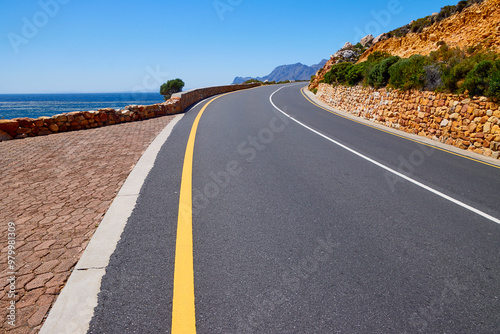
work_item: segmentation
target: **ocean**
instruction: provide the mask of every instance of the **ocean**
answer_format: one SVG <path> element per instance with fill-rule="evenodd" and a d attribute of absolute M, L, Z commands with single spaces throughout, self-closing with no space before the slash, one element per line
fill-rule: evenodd
<path fill-rule="evenodd" d="M 52 116 L 58 114 L 75 111 L 84 111 L 97 110 L 103 108 L 110 108 L 121 109 L 128 105 L 149 105 L 164 102 L 163 96 L 158 93 L 98 93 L 94 94 L 0 94 L 0 119 L 9 119 L 22 117 L 37 118 L 43 116 Z"/>

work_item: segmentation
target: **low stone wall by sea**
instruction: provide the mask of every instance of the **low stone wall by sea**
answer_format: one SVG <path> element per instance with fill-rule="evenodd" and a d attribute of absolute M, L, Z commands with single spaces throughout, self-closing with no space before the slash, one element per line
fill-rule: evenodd
<path fill-rule="evenodd" d="M 182 111 L 190 106 L 208 97 L 216 95 L 230 92 L 238 90 L 256 87 L 261 85 L 258 83 L 254 83 L 252 84 L 241 84 L 221 86 L 210 87 L 198 89 L 194 89 L 189 91 L 178 93 L 172 95 L 172 99 L 180 99 Z"/>
<path fill-rule="evenodd" d="M 208 97 L 215 95 L 258 86 L 260 84 L 242 84 L 238 85 L 231 85 L 202 88 L 180 93 L 174 94 L 171 99 L 163 103 L 155 104 L 146 106 L 140 105 L 133 105 L 125 107 L 122 111 L 110 108 L 100 109 L 96 111 L 78 111 L 56 115 L 49 117 L 41 117 L 36 119 L 28 118 L 18 118 L 10 120 L 0 120 L 0 141 L 52 134 L 62 132 L 81 130 L 117 124 L 127 122 L 143 120 L 155 117 L 180 113 L 187 109 L 190 106 Z"/>
<path fill-rule="evenodd" d="M 323 83 L 319 85 L 317 95 L 318 99 L 339 110 L 344 111 L 359 117 L 410 133 L 415 134 L 493 158 L 500 159 L 500 115 L 499 104 L 484 97 L 478 97 L 470 98 L 465 95 L 457 95 L 423 91 L 415 91 L 409 92 L 397 90 L 376 89 L 359 86 L 351 87 L 329 85 Z"/>

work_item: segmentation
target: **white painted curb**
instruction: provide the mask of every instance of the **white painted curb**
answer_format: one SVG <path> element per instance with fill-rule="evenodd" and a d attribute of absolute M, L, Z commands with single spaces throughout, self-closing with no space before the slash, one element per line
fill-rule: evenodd
<path fill-rule="evenodd" d="M 93 316 L 94 310 L 98 303 L 98 294 L 100 290 L 102 278 L 111 256 L 115 249 L 127 222 L 134 208 L 143 184 L 152 167 L 161 148 L 171 134 L 173 128 L 184 114 L 176 116 L 154 140 L 140 159 L 130 174 L 111 205 L 72 273 L 66 285 L 57 299 L 40 331 L 41 334 L 65 334 L 84 334 L 88 331 L 90 322 Z"/>

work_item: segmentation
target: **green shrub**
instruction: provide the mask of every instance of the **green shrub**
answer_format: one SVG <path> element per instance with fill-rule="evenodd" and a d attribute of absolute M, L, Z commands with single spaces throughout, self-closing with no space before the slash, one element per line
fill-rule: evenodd
<path fill-rule="evenodd" d="M 474 67 L 477 63 L 477 59 L 473 57 L 465 58 L 464 54 L 463 58 L 459 57 L 450 59 L 447 64 L 442 64 L 442 69 L 443 75 L 442 75 L 444 86 L 443 84 L 443 89 L 451 93 L 458 93 L 464 90 L 462 86 L 466 77 L 470 71 L 472 71 Z"/>
<path fill-rule="evenodd" d="M 415 89 L 435 90 L 453 93 L 461 93 L 468 90 L 471 95 L 484 95 L 500 99 L 500 55 L 492 52 L 486 52 L 476 49 L 470 56 L 464 49 L 452 48 L 445 44 L 435 51 L 428 56 L 415 55 L 407 59 L 402 59 L 384 52 L 374 52 L 368 56 L 367 61 L 354 65 L 348 62 L 336 64 L 331 68 L 322 81 L 334 85 L 340 84 L 353 86 L 360 83 L 378 88 L 388 84 L 392 87 L 404 90 Z"/>
<path fill-rule="evenodd" d="M 494 61 L 495 65 L 495 69 L 498 70 L 500 70 L 500 58 L 499 58 Z"/>
<path fill-rule="evenodd" d="M 467 1 L 461 1 L 457 4 L 456 8 L 456 12 L 460 13 L 464 9 L 466 8 L 468 4 L 467 5 Z"/>
<path fill-rule="evenodd" d="M 463 92 L 468 88 L 464 86 L 465 81 L 468 81 L 467 85 L 473 85 L 473 78 L 466 80 L 467 76 L 475 67 L 479 63 L 483 61 L 493 61 L 499 56 L 491 52 L 478 52 L 468 57 L 467 57 L 463 51 L 461 54 L 455 57 L 452 57 L 442 65 L 443 79 L 444 84 L 443 87 L 446 91 L 453 93 L 459 93 Z"/>
<path fill-rule="evenodd" d="M 451 63 L 456 63 L 465 58 L 465 52 L 458 47 L 450 48 L 447 44 L 443 44 L 437 51 L 434 51 L 429 54 L 429 60 L 434 63 L 441 62 L 448 63 L 453 62 Z"/>
<path fill-rule="evenodd" d="M 398 38 L 403 37 L 406 35 L 410 32 L 411 32 L 411 25 L 409 24 L 406 25 L 401 27 L 387 33 L 387 37 L 390 38 L 394 37 Z"/>
<path fill-rule="evenodd" d="M 347 74 L 349 71 L 354 65 L 351 63 L 347 62 L 343 62 L 332 66 L 332 67 L 328 73 L 324 76 L 324 82 L 330 84 L 343 84 L 347 82 Z"/>
<path fill-rule="evenodd" d="M 368 62 L 361 62 L 363 63 L 356 64 L 349 69 L 346 76 L 346 80 L 348 85 L 353 86 L 363 81 L 363 80 L 365 76 L 365 70 L 367 63 Z"/>
<path fill-rule="evenodd" d="M 385 59 L 380 62 L 372 68 L 367 77 L 367 84 L 376 88 L 379 88 L 386 85 L 390 79 L 389 68 L 394 64 L 400 60 L 400 57 L 396 56 L 392 56 Z"/>
<path fill-rule="evenodd" d="M 472 70 L 468 73 L 464 82 L 463 87 L 464 89 L 468 90 L 471 96 L 478 95 L 486 95 L 490 88 L 490 80 L 492 75 L 495 70 L 495 63 L 489 60 L 485 60 L 476 64 Z"/>
<path fill-rule="evenodd" d="M 263 84 L 262 83 L 262 82 L 256 79 L 250 79 L 246 81 L 245 80 L 244 84 L 259 83 Z"/>
<path fill-rule="evenodd" d="M 367 62 L 372 63 L 379 63 L 379 62 L 392 56 L 392 55 L 387 52 L 375 51 L 368 56 L 367 61 Z"/>
<path fill-rule="evenodd" d="M 368 86 L 367 80 L 368 82 L 367 77 L 374 67 L 382 61 L 390 57 L 392 57 L 392 55 L 386 52 L 376 51 L 371 54 L 368 57 L 364 67 L 364 84 Z"/>
<path fill-rule="evenodd" d="M 412 23 L 410 28 L 411 32 L 415 33 L 419 33 L 423 31 L 424 28 L 429 26 L 433 24 L 434 23 L 434 19 L 430 16 L 426 16 L 428 17 L 421 18 L 417 20 Z"/>
<path fill-rule="evenodd" d="M 500 70 L 497 70 L 492 73 L 489 84 L 489 88 L 487 94 L 487 96 L 492 97 L 498 99 L 500 99 Z"/>
<path fill-rule="evenodd" d="M 407 59 L 401 59 L 396 63 L 390 67 L 389 71 L 390 77 L 389 84 L 393 87 L 405 90 L 414 89 L 421 89 L 425 87 L 426 73 L 424 67 L 429 63 L 426 57 L 419 55 L 415 55 Z"/>
<path fill-rule="evenodd" d="M 171 95 L 178 92 L 181 92 L 185 84 L 184 83 L 181 79 L 177 78 L 177 79 L 170 80 L 166 83 L 163 84 L 160 88 L 160 94 L 163 95 L 165 100 L 166 100 L 170 99 Z"/>

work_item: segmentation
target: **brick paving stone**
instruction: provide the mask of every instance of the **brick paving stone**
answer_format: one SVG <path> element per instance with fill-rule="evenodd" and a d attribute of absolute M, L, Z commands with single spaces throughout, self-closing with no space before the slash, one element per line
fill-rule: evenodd
<path fill-rule="evenodd" d="M 16 314 L 16 327 L 24 327 L 24 331 L 20 331 L 19 333 L 29 333 L 29 327 L 27 327 L 28 323 L 28 319 L 38 310 L 38 305 L 35 305 L 37 304 L 26 307 L 17 309 Z M 13 328 L 9 326 L 5 328 Z"/>
<path fill-rule="evenodd" d="M 35 273 L 38 275 L 46 273 L 51 272 L 53 268 L 55 268 L 61 262 L 58 260 L 52 260 L 43 263 L 38 267 L 36 268 Z"/>
<path fill-rule="evenodd" d="M 61 259 L 61 260 L 60 264 L 56 267 L 55 267 L 53 271 L 54 273 L 67 272 L 74 266 L 75 266 L 78 260 L 77 258 L 69 258 L 67 259 Z"/>
<path fill-rule="evenodd" d="M 23 301 L 18 302 L 16 306 L 20 309 L 21 308 L 29 306 L 34 305 L 39 298 L 44 294 L 44 288 L 37 288 L 39 289 L 32 290 L 27 292 L 22 300 Z"/>
<path fill-rule="evenodd" d="M 31 262 L 42 258 L 47 255 L 50 251 L 49 249 L 44 249 L 36 251 L 32 252 L 29 257 L 22 258 L 22 259 L 26 264 L 30 264 Z"/>
<path fill-rule="evenodd" d="M 37 274 L 35 278 L 25 286 L 25 289 L 29 291 L 33 289 L 38 289 L 36 288 L 44 287 L 45 283 L 49 281 L 54 275 L 53 273 L 46 273 L 42 274 Z"/>
<path fill-rule="evenodd" d="M 35 278 L 37 276 L 33 273 L 31 273 L 21 276 L 18 277 L 16 282 L 17 288 L 24 288 L 26 284 L 27 284 Z"/>
<path fill-rule="evenodd" d="M 33 330 L 27 326 L 22 326 L 24 327 L 17 327 L 14 329 L 7 332 L 10 334 L 31 334 L 31 330 Z"/>
<path fill-rule="evenodd" d="M 53 244 L 57 241 L 55 240 L 49 240 L 47 241 L 46 241 L 34 248 L 35 251 L 38 251 L 47 249 Z"/>
<path fill-rule="evenodd" d="M 40 306 L 46 305 L 50 305 L 49 306 L 53 303 L 53 299 L 52 296 L 48 295 L 43 295 L 37 300 L 36 304 Z"/>
<path fill-rule="evenodd" d="M 67 278 L 67 271 L 64 272 L 56 274 L 55 275 L 52 279 L 45 284 L 46 289 L 47 288 L 60 287 L 64 286 L 64 284 Z"/>
<path fill-rule="evenodd" d="M 42 291 L 35 304 L 18 309 L 17 326 L 12 329 L 6 322 L 8 300 L 3 289 L 0 300 L 0 333 L 38 333 L 50 307 L 65 284 L 71 272 L 120 188 L 140 157 L 163 128 L 172 120 L 174 116 L 165 116 L 144 121 L 127 123 L 99 128 L 10 141 L 0 142 L 0 215 L 0 236 L 5 235 L 8 222 L 16 223 L 16 244 L 21 255 L 17 259 L 17 306 L 28 304 Z M 0 249 L 6 249 L 8 238 L 0 238 Z M 0 268 L 6 268 L 6 257 L 1 256 Z M 0 280 L 7 277 L 6 272 L 0 272 Z M 7 290 L 6 284 L 0 284 Z"/>
<path fill-rule="evenodd" d="M 64 254 L 65 250 L 65 248 L 63 247 L 59 247 L 59 245 L 54 244 L 55 245 L 52 245 L 55 247 L 50 249 L 48 254 L 42 258 L 42 262 L 44 263 L 47 262 L 58 259 L 60 265 L 61 260 L 60 257 Z"/>
<path fill-rule="evenodd" d="M 42 305 L 38 305 L 37 303 L 38 308 L 36 312 L 28 319 L 28 326 L 30 327 L 34 327 L 41 324 L 49 309 L 51 305 L 49 302 L 48 304 Z M 41 297 L 51 297 L 48 295 L 44 296 Z"/>

